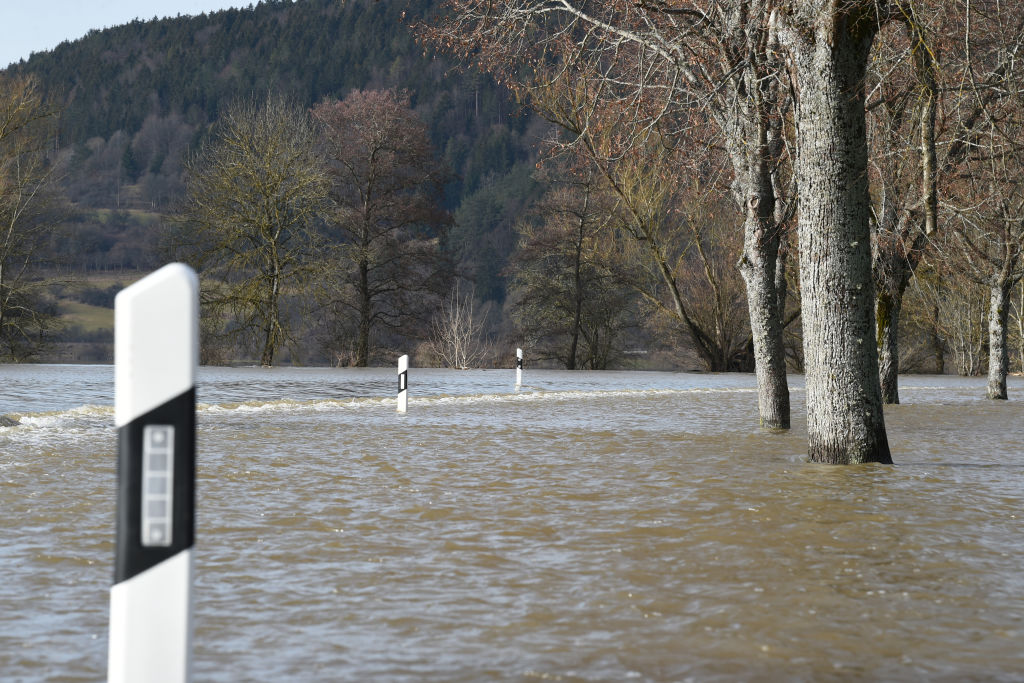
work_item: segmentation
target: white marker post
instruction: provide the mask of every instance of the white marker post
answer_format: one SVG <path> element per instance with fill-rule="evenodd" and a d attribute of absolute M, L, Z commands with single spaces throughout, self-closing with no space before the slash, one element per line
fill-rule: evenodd
<path fill-rule="evenodd" d="M 518 391 L 522 384 L 523 356 L 523 352 L 521 348 L 517 348 L 516 373 L 516 378 L 515 387 Z"/>
<path fill-rule="evenodd" d="M 397 412 L 402 413 L 407 412 L 408 400 L 408 377 L 409 359 L 408 355 L 402 355 L 398 361 L 398 383 L 397 406 Z"/>
<path fill-rule="evenodd" d="M 115 579 L 111 590 L 108 677 L 109 683 L 180 682 L 191 679 L 192 548 L 194 541 L 195 413 L 195 379 L 198 360 L 198 280 L 193 270 L 182 264 L 170 264 L 117 294 L 115 302 L 115 421 L 118 428 L 118 486 Z"/>

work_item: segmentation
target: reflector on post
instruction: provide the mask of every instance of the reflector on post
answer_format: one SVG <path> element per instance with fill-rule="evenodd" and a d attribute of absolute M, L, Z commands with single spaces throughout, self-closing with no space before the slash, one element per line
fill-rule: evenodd
<path fill-rule="evenodd" d="M 115 574 L 111 595 L 108 679 L 111 683 L 143 681 L 180 682 L 191 678 L 192 549 L 194 542 L 195 414 L 195 380 L 198 357 L 199 283 L 194 271 L 182 264 L 169 264 L 119 293 L 115 300 L 115 421 L 118 428 L 118 487 Z"/>
<path fill-rule="evenodd" d="M 408 374 L 409 360 L 408 355 L 402 355 L 398 361 L 398 383 L 397 406 L 397 412 L 403 413 L 407 412 L 408 398 Z"/>

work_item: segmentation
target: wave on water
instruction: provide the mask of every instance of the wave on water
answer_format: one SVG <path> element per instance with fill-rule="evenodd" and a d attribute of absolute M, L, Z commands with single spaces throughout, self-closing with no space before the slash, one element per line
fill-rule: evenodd
<path fill-rule="evenodd" d="M 70 423 L 98 419 L 107 419 L 112 421 L 114 413 L 114 406 L 92 405 L 85 405 L 66 410 L 35 413 L 10 413 L 6 415 L 19 424 L 1 428 L 0 430 L 15 430 L 21 428 L 45 428 L 66 426 Z"/>
<path fill-rule="evenodd" d="M 29 453 L 39 448 L 44 452 L 58 452 L 70 443 L 93 443 L 113 436 L 114 410 L 113 406 L 85 405 L 66 410 L 31 413 L 8 413 L 9 418 L 18 422 L 12 426 L 0 427 L 0 454 L 16 454 L 27 448 Z M 10 444 L 14 451 L 8 451 L 4 444 Z"/>
<path fill-rule="evenodd" d="M 757 389 L 747 388 L 717 388 L 606 390 L 578 390 L 552 391 L 524 386 L 522 390 L 515 393 L 418 395 L 411 392 L 409 398 L 410 404 L 423 406 L 548 401 L 560 402 L 585 400 L 597 398 L 628 398 L 690 395 L 716 393 L 754 393 Z M 199 404 L 198 409 L 200 415 L 307 412 L 324 412 L 340 410 L 391 408 L 396 404 L 396 397 L 358 397 L 345 399 L 324 399 L 306 400 L 284 399 L 268 401 L 262 400 L 213 404 Z"/>
<path fill-rule="evenodd" d="M 515 393 L 410 395 L 410 405 L 424 407 L 439 406 L 533 402 L 576 402 L 600 399 L 634 399 L 644 397 L 661 397 L 716 393 L 753 393 L 756 389 L 741 387 L 666 389 L 566 390 L 555 391 L 525 386 Z M 37 440 L 60 434 L 71 435 L 98 432 L 114 433 L 114 407 L 107 405 L 85 405 L 67 410 L 35 413 L 10 413 L 7 417 L 17 421 L 17 425 L 0 427 L 0 435 L 14 440 Z M 394 409 L 396 397 L 369 396 L 340 399 L 285 399 L 197 404 L 197 413 L 200 419 L 215 419 L 220 416 L 255 414 L 295 414 L 324 413 L 355 410 Z"/>

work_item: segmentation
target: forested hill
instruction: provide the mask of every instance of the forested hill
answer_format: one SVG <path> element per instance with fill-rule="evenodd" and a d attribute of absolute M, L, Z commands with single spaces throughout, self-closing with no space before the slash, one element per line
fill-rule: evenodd
<path fill-rule="evenodd" d="M 529 192 L 529 170 L 541 124 L 532 121 L 490 77 L 457 69 L 451 61 L 425 51 L 409 29 L 410 22 L 435 10 L 437 0 L 268 0 L 253 6 L 197 16 L 143 21 L 95 32 L 11 67 L 9 71 L 36 74 L 48 94 L 64 106 L 59 144 L 69 169 L 66 184 L 69 198 L 80 211 L 83 267 L 144 267 L 146 250 L 136 242 L 146 233 L 144 226 L 102 226 L 110 212 L 91 215 L 86 209 L 113 209 L 128 210 L 158 213 L 171 207 L 182 191 L 181 160 L 186 151 L 197 143 L 223 106 L 232 99 L 284 92 L 305 106 L 329 98 L 341 98 L 352 89 L 407 88 L 417 113 L 427 122 L 436 146 L 458 177 L 448 188 L 447 203 L 462 219 L 455 235 L 465 250 L 496 261 L 480 272 L 496 272 L 510 243 L 501 224 L 521 209 L 515 196 Z M 493 282 L 487 295 L 500 299 L 501 282 Z M 504 190 L 493 189 L 500 178 Z"/>

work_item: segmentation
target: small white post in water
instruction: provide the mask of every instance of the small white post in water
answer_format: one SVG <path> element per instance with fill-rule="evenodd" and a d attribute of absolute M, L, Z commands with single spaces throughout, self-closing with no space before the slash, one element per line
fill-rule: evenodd
<path fill-rule="evenodd" d="M 521 387 L 522 383 L 523 356 L 523 352 L 521 348 L 517 348 L 516 373 L 516 378 L 515 387 L 517 391 Z"/>
<path fill-rule="evenodd" d="M 398 387 L 397 412 L 402 413 L 407 412 L 408 398 L 408 372 L 409 362 L 408 355 L 402 355 L 398 361 Z"/>
<path fill-rule="evenodd" d="M 108 663 L 108 683 L 133 683 L 138 681 L 181 682 L 191 679 L 192 600 L 191 591 L 193 569 L 195 448 L 195 380 L 198 357 L 199 282 L 194 272 L 183 264 L 170 264 L 119 293 L 115 300 L 115 421 L 118 428 L 118 487 L 115 574 L 110 596 L 110 621 Z"/>

